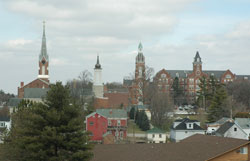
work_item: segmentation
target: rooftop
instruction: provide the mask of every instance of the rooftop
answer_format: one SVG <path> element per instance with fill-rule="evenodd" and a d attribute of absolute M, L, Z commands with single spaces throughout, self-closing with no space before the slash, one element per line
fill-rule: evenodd
<path fill-rule="evenodd" d="M 215 157 L 215 156 L 219 156 L 226 152 L 232 151 L 241 146 L 249 144 L 249 141 L 245 140 L 229 138 L 225 138 L 221 137 L 196 134 L 178 143 L 156 144 L 119 144 L 103 145 L 105 144 L 96 145 L 93 151 L 95 157 L 90 161 L 157 161 L 202 161 L 209 160 Z"/>

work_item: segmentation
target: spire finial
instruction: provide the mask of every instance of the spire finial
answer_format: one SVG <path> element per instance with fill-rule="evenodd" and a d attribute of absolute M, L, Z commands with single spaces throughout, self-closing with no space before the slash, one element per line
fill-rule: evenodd
<path fill-rule="evenodd" d="M 95 69 L 101 69 L 101 66 L 99 62 L 99 54 L 97 54 L 97 62 L 95 66 Z"/>
<path fill-rule="evenodd" d="M 45 37 L 45 23 L 47 22 L 43 21 L 43 34 Z"/>
<path fill-rule="evenodd" d="M 142 44 L 141 43 L 140 41 L 138 48 L 138 52 L 139 50 L 141 52 L 143 48 Z"/>

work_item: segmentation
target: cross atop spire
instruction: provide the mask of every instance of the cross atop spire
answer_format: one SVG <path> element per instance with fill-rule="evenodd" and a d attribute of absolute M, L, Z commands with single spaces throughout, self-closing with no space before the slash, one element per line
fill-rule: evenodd
<path fill-rule="evenodd" d="M 47 62 L 49 58 L 47 52 L 46 42 L 45 27 L 45 21 L 43 21 L 43 34 L 42 39 L 41 52 L 39 56 L 39 61 L 42 61 L 44 58 Z"/>

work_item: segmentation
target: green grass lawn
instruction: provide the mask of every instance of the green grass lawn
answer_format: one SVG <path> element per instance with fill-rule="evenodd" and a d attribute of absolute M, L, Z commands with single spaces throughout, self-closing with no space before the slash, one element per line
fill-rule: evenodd
<path fill-rule="evenodd" d="M 133 127 L 135 132 L 136 133 L 144 134 L 147 132 L 142 131 L 134 122 L 134 120 L 129 120 L 128 123 L 128 127 L 127 132 L 129 133 L 133 133 Z"/>

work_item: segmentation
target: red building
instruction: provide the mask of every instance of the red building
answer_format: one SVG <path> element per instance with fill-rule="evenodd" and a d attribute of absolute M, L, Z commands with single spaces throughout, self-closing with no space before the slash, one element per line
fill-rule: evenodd
<path fill-rule="evenodd" d="M 127 113 L 125 110 L 119 109 L 98 109 L 94 112 L 86 116 L 86 130 L 90 132 L 91 134 L 91 140 L 94 141 L 100 142 L 102 141 L 104 136 L 108 134 L 112 134 L 114 136 L 115 140 L 123 140 L 127 135 Z"/>

